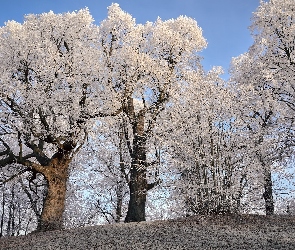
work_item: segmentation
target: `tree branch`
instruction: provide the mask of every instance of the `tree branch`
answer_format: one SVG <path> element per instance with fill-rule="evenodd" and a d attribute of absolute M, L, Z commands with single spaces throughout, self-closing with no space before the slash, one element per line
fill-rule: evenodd
<path fill-rule="evenodd" d="M 153 188 L 163 182 L 161 181 L 163 180 L 159 179 L 158 180 L 152 183 L 148 184 L 147 185 L 147 191 L 151 190 Z"/>
<path fill-rule="evenodd" d="M 28 168 L 25 169 L 21 170 L 21 171 L 16 174 L 15 174 L 7 179 L 1 182 L 0 181 L 0 186 L 1 186 L 17 177 L 26 172 L 32 170 Z"/>

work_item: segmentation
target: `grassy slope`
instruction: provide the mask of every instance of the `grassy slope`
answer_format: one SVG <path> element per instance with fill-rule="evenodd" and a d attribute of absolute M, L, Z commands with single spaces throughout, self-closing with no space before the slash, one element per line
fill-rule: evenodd
<path fill-rule="evenodd" d="M 0 249 L 33 249 L 55 249 L 81 249 L 85 250 L 92 249 L 186 249 L 295 249 L 295 216 L 272 216 L 268 217 L 259 215 L 244 215 L 240 216 L 211 216 L 207 217 L 197 216 L 176 220 L 107 225 L 41 233 L 25 236 L 1 238 L 0 242 Z"/>

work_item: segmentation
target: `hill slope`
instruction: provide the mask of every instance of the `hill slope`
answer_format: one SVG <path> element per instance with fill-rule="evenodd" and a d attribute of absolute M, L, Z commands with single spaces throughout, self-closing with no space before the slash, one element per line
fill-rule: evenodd
<path fill-rule="evenodd" d="M 0 249 L 12 249 L 16 250 L 21 249 L 55 249 L 81 249 L 85 250 L 92 249 L 186 249 L 295 249 L 295 216 L 278 216 L 243 215 L 239 216 L 206 216 L 208 217 L 197 216 L 175 220 L 120 224 L 98 226 L 73 229 L 40 233 L 24 236 L 2 238 L 0 241 Z"/>

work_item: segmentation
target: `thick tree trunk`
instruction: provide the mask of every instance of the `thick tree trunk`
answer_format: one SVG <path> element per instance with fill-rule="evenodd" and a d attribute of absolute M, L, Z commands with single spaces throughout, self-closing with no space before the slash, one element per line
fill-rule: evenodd
<path fill-rule="evenodd" d="M 48 167 L 46 167 L 45 175 L 48 185 L 47 196 L 46 196 L 41 215 L 40 222 L 38 226 L 37 231 L 45 231 L 62 229 L 62 224 L 63 214 L 65 207 L 66 187 L 68 176 L 68 172 L 69 160 L 61 153 L 57 153 L 52 159 Z"/>
<path fill-rule="evenodd" d="M 139 170 L 137 166 L 133 165 L 131 168 L 131 173 L 129 186 L 130 190 L 130 198 L 129 202 L 127 215 L 125 219 L 125 222 L 136 222 L 145 221 L 145 205 L 146 201 L 147 189 L 146 170 Z"/>
<path fill-rule="evenodd" d="M 272 181 L 271 176 L 271 171 L 266 169 L 264 175 L 264 190 L 263 197 L 265 201 L 265 207 L 266 215 L 273 215 L 274 213 L 274 206 Z"/>
<path fill-rule="evenodd" d="M 147 182 L 146 173 L 147 169 L 146 158 L 146 139 L 144 135 L 144 114 L 138 114 L 136 122 L 133 127 L 133 133 L 134 137 L 133 142 L 133 148 L 131 158 L 132 158 L 130 174 L 130 183 L 129 181 L 130 197 L 127 215 L 124 222 L 136 222 L 145 221 L 145 207 L 147 192 Z"/>

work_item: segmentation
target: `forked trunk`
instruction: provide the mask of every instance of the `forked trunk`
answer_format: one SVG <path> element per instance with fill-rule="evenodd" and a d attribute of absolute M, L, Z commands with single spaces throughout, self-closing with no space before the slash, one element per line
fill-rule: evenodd
<path fill-rule="evenodd" d="M 57 153 L 52 159 L 48 167 L 46 167 L 45 175 L 48 185 L 48 189 L 43 208 L 41 215 L 40 221 L 38 226 L 37 231 L 42 231 L 57 230 L 62 229 L 63 219 L 63 213 L 65 208 L 66 188 L 67 181 L 68 177 L 68 173 L 69 161 L 62 153 Z"/>

